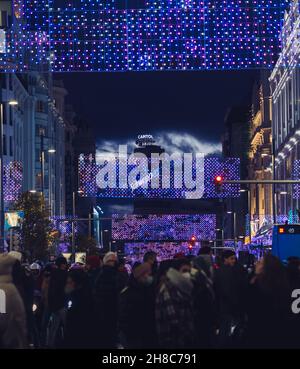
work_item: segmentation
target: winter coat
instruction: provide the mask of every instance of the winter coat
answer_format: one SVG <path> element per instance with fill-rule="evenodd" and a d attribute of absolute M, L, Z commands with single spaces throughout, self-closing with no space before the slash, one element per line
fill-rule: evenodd
<path fill-rule="evenodd" d="M 97 278 L 94 292 L 95 304 L 99 336 L 98 340 L 100 348 L 115 348 L 117 343 L 117 335 L 118 313 L 119 295 L 122 289 L 119 273 L 117 269 L 110 266 L 104 265 Z"/>
<path fill-rule="evenodd" d="M 239 265 L 231 266 L 224 265 L 215 271 L 214 280 L 214 285 L 217 301 L 217 305 L 218 311 L 221 317 L 227 315 L 238 318 L 242 316 L 244 312 L 245 304 L 245 295 L 248 283 L 247 275 L 243 268 Z"/>
<path fill-rule="evenodd" d="M 119 327 L 121 335 L 125 337 L 124 347 L 128 348 L 143 349 L 148 349 L 157 347 L 155 325 L 155 293 L 153 285 L 149 286 L 138 283 L 131 275 L 128 288 L 127 286 L 120 294 Z"/>
<path fill-rule="evenodd" d="M 156 300 L 156 326 L 160 348 L 179 349 L 194 348 L 196 344 L 196 337 L 194 317 L 192 295 L 193 285 L 192 281 L 185 278 L 181 273 L 171 267 L 166 275 L 166 279 L 161 285 L 158 292 Z"/>
<path fill-rule="evenodd" d="M 94 322 L 94 316 L 91 293 L 90 293 L 88 288 L 83 287 L 73 291 L 70 295 L 67 295 L 66 304 L 67 311 L 66 316 L 65 333 L 64 348 L 70 348 L 74 349 L 77 348 L 81 349 L 86 348 L 93 348 L 96 342 L 94 333 L 95 329 Z"/>
<path fill-rule="evenodd" d="M 5 348 L 19 349 L 27 347 L 26 336 L 26 317 L 24 305 L 21 297 L 16 287 L 12 281 L 12 267 L 16 260 L 12 256 L 1 254 L 0 257 L 0 287 L 1 295 L 5 301 L 0 301 L 1 305 L 5 306 L 5 311 L 0 311 L 0 347 Z"/>
<path fill-rule="evenodd" d="M 198 345 L 199 348 L 212 348 L 214 343 L 215 329 L 217 325 L 217 316 L 215 296 L 212 282 L 202 270 L 199 270 L 194 276 L 192 280 L 194 284 L 193 293 L 193 297 L 195 321 L 195 326 L 197 335 Z"/>
<path fill-rule="evenodd" d="M 66 295 L 65 294 L 65 286 L 68 274 L 67 271 L 59 269 L 54 269 L 51 274 L 49 285 L 48 294 L 48 299 L 49 309 L 51 313 L 57 312 L 65 306 Z"/>

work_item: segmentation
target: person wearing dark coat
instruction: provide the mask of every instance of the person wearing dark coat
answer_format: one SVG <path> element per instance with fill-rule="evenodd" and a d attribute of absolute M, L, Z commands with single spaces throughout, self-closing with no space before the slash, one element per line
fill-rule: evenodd
<path fill-rule="evenodd" d="M 192 280 L 194 285 L 193 292 L 194 309 L 196 333 L 197 333 L 198 346 L 196 347 L 203 348 L 213 348 L 215 343 L 215 334 L 217 323 L 217 316 L 215 296 L 212 280 L 208 277 L 205 271 L 206 269 L 203 270 L 198 262 L 194 263 L 193 261 L 194 267 L 192 275 L 193 276 Z"/>
<path fill-rule="evenodd" d="M 67 307 L 65 325 L 65 331 L 63 347 L 70 349 L 78 349 L 91 348 L 95 347 L 94 324 L 92 297 L 87 275 L 83 270 L 73 270 L 69 272 L 66 284 L 65 290 L 67 297 L 66 301 Z"/>
<path fill-rule="evenodd" d="M 235 252 L 231 250 L 225 250 L 222 256 L 223 263 L 220 268 L 215 271 L 214 280 L 214 288 L 216 296 L 218 318 L 219 322 L 219 334 L 218 339 L 220 347 L 225 348 L 232 347 L 233 343 L 233 333 L 234 327 L 239 327 L 243 324 L 245 316 L 245 295 L 248 284 L 247 274 L 243 267 L 238 264 Z"/>
<path fill-rule="evenodd" d="M 119 321 L 119 328 L 121 337 L 123 338 L 122 343 L 125 348 L 132 349 L 152 349 L 157 347 L 157 343 L 155 327 L 155 292 L 153 280 L 153 276 L 151 276 L 151 267 L 149 263 L 144 263 L 134 268 L 134 269 L 129 281 L 129 285 L 121 293 L 120 298 Z"/>
<path fill-rule="evenodd" d="M 274 349 L 293 348 L 300 348 L 299 325 L 299 316 L 292 313 L 291 308 L 290 287 L 286 271 L 279 259 L 272 255 L 267 255 L 257 263 L 255 269 L 255 275 L 251 282 L 247 295 L 247 300 L 246 309 L 248 320 L 247 328 L 245 334 L 245 340 L 244 344 L 246 348 Z"/>
<path fill-rule="evenodd" d="M 97 319 L 98 331 L 99 335 L 97 339 L 100 348 L 116 348 L 118 339 L 117 338 L 119 295 L 123 287 L 122 283 L 120 282 L 119 273 L 117 267 L 117 255 L 112 252 L 108 252 L 103 259 L 103 266 L 96 280 L 94 292 L 95 306 Z"/>
<path fill-rule="evenodd" d="M 55 347 L 57 340 L 57 335 L 59 328 L 64 326 L 65 310 L 65 299 L 66 301 L 65 286 L 68 274 L 67 269 L 67 260 L 63 257 L 58 257 L 56 260 L 56 268 L 52 270 L 49 283 L 48 292 L 48 304 L 50 315 L 49 330 L 49 334 L 47 340 L 47 345 L 50 347 Z"/>

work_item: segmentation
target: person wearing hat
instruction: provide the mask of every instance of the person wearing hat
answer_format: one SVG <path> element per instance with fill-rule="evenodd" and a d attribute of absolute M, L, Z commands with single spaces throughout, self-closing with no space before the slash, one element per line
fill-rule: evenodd
<path fill-rule="evenodd" d="M 151 274 L 151 265 L 147 262 L 135 267 L 130 277 L 128 286 L 121 292 L 120 301 L 120 306 L 119 327 L 122 344 L 125 348 L 132 349 L 149 349 L 157 347 L 156 333 L 155 328 L 155 292 L 153 280 L 153 276 Z"/>
<path fill-rule="evenodd" d="M 96 312 L 99 336 L 98 338 L 99 348 L 116 348 L 117 344 L 117 332 L 118 310 L 119 293 L 122 289 L 118 267 L 118 258 L 116 253 L 112 252 L 105 253 L 103 260 L 103 266 L 96 279 L 94 292 Z"/>
<path fill-rule="evenodd" d="M 18 349 L 27 348 L 26 329 L 26 317 L 24 305 L 21 297 L 16 287 L 13 282 L 12 273 L 13 266 L 17 259 L 8 254 L 0 254 L 0 311 L 0 348 Z"/>

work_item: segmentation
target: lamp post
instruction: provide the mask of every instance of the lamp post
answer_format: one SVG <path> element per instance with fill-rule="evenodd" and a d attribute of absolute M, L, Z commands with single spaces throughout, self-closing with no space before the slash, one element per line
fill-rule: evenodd
<path fill-rule="evenodd" d="M 8 104 L 10 106 L 17 106 L 18 102 L 15 100 L 11 100 L 9 101 L 0 103 L 0 205 L 1 209 L 0 214 L 0 252 L 4 252 L 4 227 L 5 217 L 4 210 L 5 212 L 4 205 L 4 180 L 3 182 L 4 176 L 4 162 L 3 137 L 4 131 L 3 127 L 4 121 L 4 112 L 5 104 Z"/>
<path fill-rule="evenodd" d="M 223 248 L 224 246 L 224 228 L 218 228 L 214 231 L 219 232 L 221 233 L 221 244 Z"/>
<path fill-rule="evenodd" d="M 76 207 L 76 193 L 79 194 L 84 192 L 80 190 L 76 191 L 73 191 L 72 196 L 72 209 L 73 217 L 71 227 L 72 225 L 72 261 L 75 262 L 75 225 Z"/>
<path fill-rule="evenodd" d="M 233 216 L 233 232 L 234 244 L 234 248 L 236 248 L 236 212 L 234 211 L 227 211 L 227 214 L 232 214 Z"/>
<path fill-rule="evenodd" d="M 251 244 L 251 192 L 250 188 L 246 189 L 240 189 L 239 193 L 246 193 L 247 191 L 247 203 L 249 218 L 249 239 Z"/>

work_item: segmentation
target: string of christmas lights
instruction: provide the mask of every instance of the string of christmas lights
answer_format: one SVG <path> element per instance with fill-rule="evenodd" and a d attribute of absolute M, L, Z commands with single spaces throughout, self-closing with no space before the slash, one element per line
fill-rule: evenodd
<path fill-rule="evenodd" d="M 19 162 L 13 161 L 3 166 L 3 171 L 3 183 L 4 201 L 11 202 L 9 201 L 14 201 L 18 200 L 19 196 L 21 195 L 22 189 L 22 183 L 23 177 L 22 164 Z"/>
<path fill-rule="evenodd" d="M 112 240 L 119 240 L 146 241 L 189 241 L 193 236 L 197 241 L 206 240 L 215 240 L 216 220 L 216 214 L 177 215 L 173 214 L 165 215 L 124 215 L 112 214 Z"/>
<path fill-rule="evenodd" d="M 271 67 L 275 64 L 280 50 L 280 32 L 285 12 L 291 0 L 111 0 L 15 0 L 14 27 L 7 35 L 7 54 L 0 57 L 0 64 L 3 70 L 13 68 L 13 60 L 16 64 L 15 68 L 22 71 L 43 65 L 54 71 L 132 71 L 226 69 L 237 69 Z"/>

